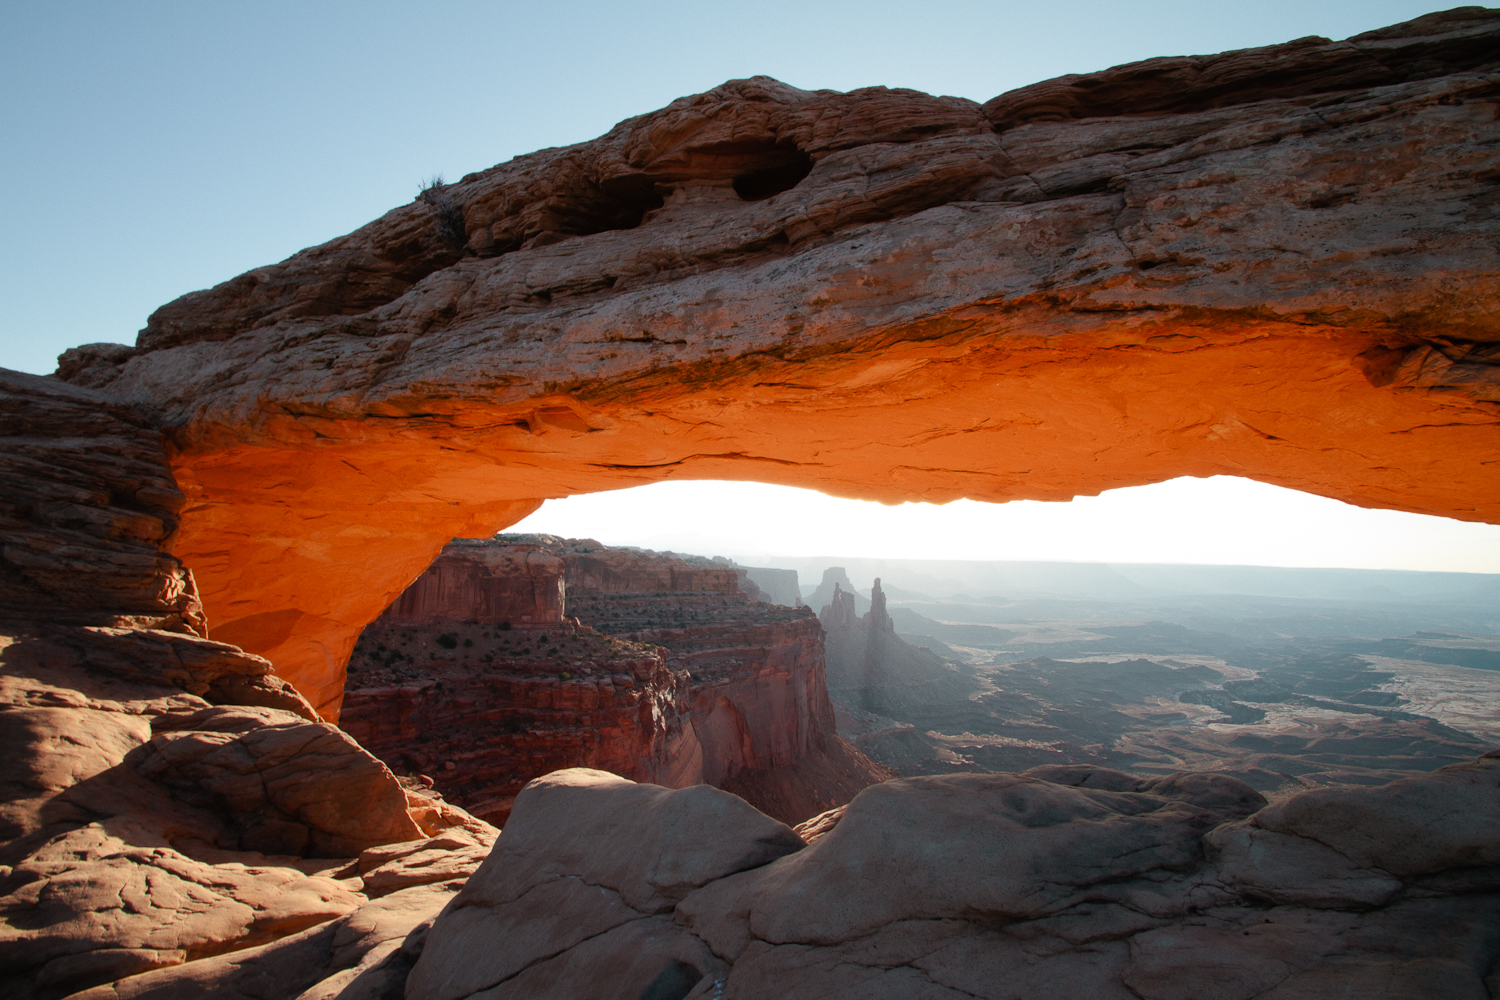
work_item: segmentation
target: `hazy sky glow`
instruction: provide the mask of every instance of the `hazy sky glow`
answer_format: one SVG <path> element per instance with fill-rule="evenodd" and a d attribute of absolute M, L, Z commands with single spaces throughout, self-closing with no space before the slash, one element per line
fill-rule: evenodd
<path fill-rule="evenodd" d="M 685 6 L 678 2 L 447 2 L 264 0 L 255 4 L 149 0 L 128 3 L 0 1 L 0 219 L 0 366 L 47 374 L 64 348 L 94 341 L 131 342 L 154 307 L 348 232 L 415 196 L 420 180 L 438 172 L 450 180 L 538 148 L 589 140 L 619 121 L 735 78 L 766 73 L 803 88 L 906 87 L 981 100 L 1039 80 L 1155 56 L 1214 52 L 1318 35 L 1341 38 L 1447 7 L 1427 0 L 1272 0 L 1238 5 L 1186 0 L 1058 0 L 936 0 L 921 4 L 857 0 Z M 890 508 L 756 484 L 675 483 L 550 503 L 525 526 L 611 542 L 746 556 L 784 552 L 948 558 L 1167 561 L 1500 571 L 1500 528 L 1356 508 L 1243 481 L 1216 478 L 1123 490 L 1069 504 L 911 504 Z"/>
<path fill-rule="evenodd" d="M 1026 501 L 991 504 L 963 500 L 942 506 L 913 502 L 892 507 L 871 502 L 837 499 L 810 491 L 764 484 L 711 481 L 661 483 L 627 490 L 552 500 L 511 530 L 596 538 L 600 542 L 732 557 L 751 565 L 782 555 L 988 560 L 1041 560 L 1212 564 L 1500 572 L 1500 526 L 1358 507 L 1244 479 L 1222 476 L 1205 479 L 1184 478 L 1149 486 L 1120 489 L 1066 503 Z"/>

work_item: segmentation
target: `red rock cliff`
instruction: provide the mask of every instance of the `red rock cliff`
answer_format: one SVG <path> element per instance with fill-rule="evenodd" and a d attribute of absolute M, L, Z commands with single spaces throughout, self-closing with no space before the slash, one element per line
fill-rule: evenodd
<path fill-rule="evenodd" d="M 562 767 L 585 766 L 677 787 L 703 782 L 734 790 L 766 811 L 795 822 L 846 801 L 862 787 L 892 776 L 837 737 L 825 681 L 821 626 L 810 611 L 760 603 L 741 569 L 702 558 L 607 547 L 593 541 L 507 535 L 493 543 L 470 540 L 449 545 L 433 568 L 362 635 L 351 662 L 342 725 L 395 769 L 429 776 L 445 796 L 492 822 L 503 822 L 515 795 L 528 779 Z M 559 627 L 537 631 L 478 624 L 472 602 L 530 592 L 539 567 L 565 582 L 567 606 Z M 422 617 L 397 617 L 396 608 L 421 606 Z"/>
<path fill-rule="evenodd" d="M 458 539 L 448 544 L 430 567 L 383 612 L 380 620 L 387 625 L 428 625 L 463 619 L 488 626 L 504 623 L 509 627 L 539 627 L 561 625 L 564 606 L 564 563 L 536 545 L 496 547 L 472 540 Z"/>
<path fill-rule="evenodd" d="M 663 781 L 681 741 L 682 680 L 666 668 L 661 651 L 640 643 L 622 642 L 568 622 L 550 628 L 504 629 L 455 620 L 403 626 L 380 619 L 364 631 L 351 659 L 342 727 L 399 773 L 431 780 L 444 798 L 497 825 L 504 824 L 514 797 L 531 778 L 564 767 L 589 766 L 641 781 Z"/>

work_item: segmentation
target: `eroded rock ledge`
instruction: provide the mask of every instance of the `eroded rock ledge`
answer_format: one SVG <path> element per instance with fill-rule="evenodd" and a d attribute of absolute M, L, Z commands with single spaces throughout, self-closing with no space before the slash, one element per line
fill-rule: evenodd
<path fill-rule="evenodd" d="M 435 190 L 351 234 L 158 309 L 134 346 L 89 346 L 64 355 L 59 375 L 131 401 L 167 429 L 176 479 L 188 498 L 175 551 L 195 574 L 214 636 L 270 658 L 326 715 L 336 714 L 342 664 L 357 633 L 456 536 L 484 536 L 526 514 L 542 498 L 679 477 L 755 478 L 879 500 L 1058 498 L 1183 475 L 1242 475 L 1364 504 L 1491 521 L 1499 516 L 1496 362 L 1500 12 L 1467 6 L 1340 42 L 1314 38 L 1218 56 L 1161 59 L 1038 84 L 982 104 L 906 91 L 804 92 L 764 78 L 733 82 L 623 123 L 596 141 L 530 154 Z"/>
<path fill-rule="evenodd" d="M 350 964 L 383 941 L 370 922 L 432 916 L 480 861 L 497 831 L 436 797 L 407 786 L 345 733 L 327 722 L 262 658 L 205 637 L 191 573 L 166 551 L 181 503 L 155 432 L 135 413 L 98 393 L 33 376 L 0 372 L 0 476 L 6 544 L 0 556 L 0 992 L 9 997 L 49 1000 L 152 969 L 190 964 L 263 946 L 304 932 L 337 917 L 355 928 Z M 370 907 L 370 899 L 421 886 L 401 903 Z M 443 863 L 419 856 L 441 846 Z"/>

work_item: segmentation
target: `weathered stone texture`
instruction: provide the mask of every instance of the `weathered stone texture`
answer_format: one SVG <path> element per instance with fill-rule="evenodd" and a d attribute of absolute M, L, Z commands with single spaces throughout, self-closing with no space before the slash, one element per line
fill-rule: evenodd
<path fill-rule="evenodd" d="M 1145 780 L 1101 767 L 1048 767 L 1017 775 L 961 775 L 897 780 L 870 787 L 842 811 L 802 826 L 809 846 L 709 788 L 669 792 L 586 771 L 558 772 L 523 792 L 498 848 L 435 925 L 407 985 L 407 1000 L 597 997 L 600 983 L 623 980 L 629 997 L 653 982 L 674 983 L 675 997 L 922 998 L 1184 1000 L 1310 999 L 1346 994 L 1389 998 L 1488 997 L 1500 951 L 1500 871 L 1492 857 L 1500 789 L 1499 751 L 1475 761 L 1381 787 L 1304 792 L 1273 806 L 1237 779 L 1192 773 Z M 1339 884 L 1329 877 L 1333 860 L 1344 866 Z M 1459 811 L 1473 814 L 1471 822 L 1449 823 Z M 1255 838 L 1248 867 L 1244 831 Z"/>
<path fill-rule="evenodd" d="M 135 411 L 98 393 L 42 378 L 0 372 L 0 417 L 5 438 L 0 468 L 5 544 L 0 567 L 0 975 L 0 994 L 51 1000 L 100 983 L 182 968 L 192 980 L 201 960 L 274 941 L 355 910 L 367 901 L 351 858 L 367 847 L 422 839 L 450 828 L 495 832 L 452 807 L 402 787 L 390 770 L 317 715 L 310 704 L 262 658 L 202 636 L 205 621 L 188 572 L 169 552 L 181 507 L 159 434 Z M 397 857 L 380 879 L 385 888 L 438 881 L 427 874 L 403 874 Z M 458 879 L 479 861 L 466 867 L 454 859 L 442 871 Z M 308 862 L 317 853 L 342 860 Z"/>
<path fill-rule="evenodd" d="M 80 625 L 142 627 L 201 634 L 206 626 L 191 573 L 169 554 L 185 500 L 164 460 L 162 436 L 142 414 L 101 394 L 51 379 L 0 370 L 0 570 L 0 616 Z"/>

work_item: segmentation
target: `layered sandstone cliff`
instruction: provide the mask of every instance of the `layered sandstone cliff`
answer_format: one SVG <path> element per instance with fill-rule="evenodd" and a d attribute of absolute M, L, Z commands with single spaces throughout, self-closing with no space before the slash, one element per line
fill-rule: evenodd
<path fill-rule="evenodd" d="M 434 190 L 349 235 L 172 302 L 154 313 L 135 344 L 81 348 L 63 357 L 59 376 L 130 400 L 167 431 L 177 481 L 188 497 L 175 552 L 194 572 L 214 636 L 270 658 L 328 718 L 337 717 L 343 663 L 357 635 L 456 536 L 488 536 L 550 497 L 684 477 L 759 479 L 877 500 L 1058 499 L 1183 475 L 1238 474 L 1360 504 L 1486 520 L 1498 517 L 1496 364 L 1499 13 L 1469 6 L 1338 42 L 1315 38 L 1223 55 L 1159 59 L 1037 84 L 982 103 L 891 89 L 808 93 L 765 78 L 736 81 L 626 121 L 595 141 L 528 155 Z"/>
<path fill-rule="evenodd" d="M 676 788 L 701 782 L 733 790 L 768 813 L 794 823 L 845 802 L 869 783 L 894 777 L 838 737 L 824 677 L 823 630 L 811 611 L 763 604 L 745 569 L 709 559 L 603 546 L 594 541 L 536 536 L 504 536 L 496 540 L 458 540 L 361 636 L 350 663 L 341 725 L 395 769 L 429 780 L 448 799 L 491 822 L 504 823 L 515 796 L 529 780 L 561 768 L 584 766 Z"/>
<path fill-rule="evenodd" d="M 382 763 L 328 723 L 262 658 L 205 637 L 191 573 L 168 551 L 183 501 L 167 466 L 160 436 L 137 413 L 97 393 L 35 376 L 0 373 L 0 482 L 5 543 L 0 560 L 0 754 L 0 994 L 52 999 L 98 983 L 262 945 L 363 908 L 374 890 L 356 864 L 361 855 L 442 835 L 471 849 L 467 869 L 393 875 L 411 885 L 435 883 L 468 873 L 495 831 L 440 800 L 404 786 Z M 427 913 L 452 894 L 452 889 L 425 899 Z"/>

